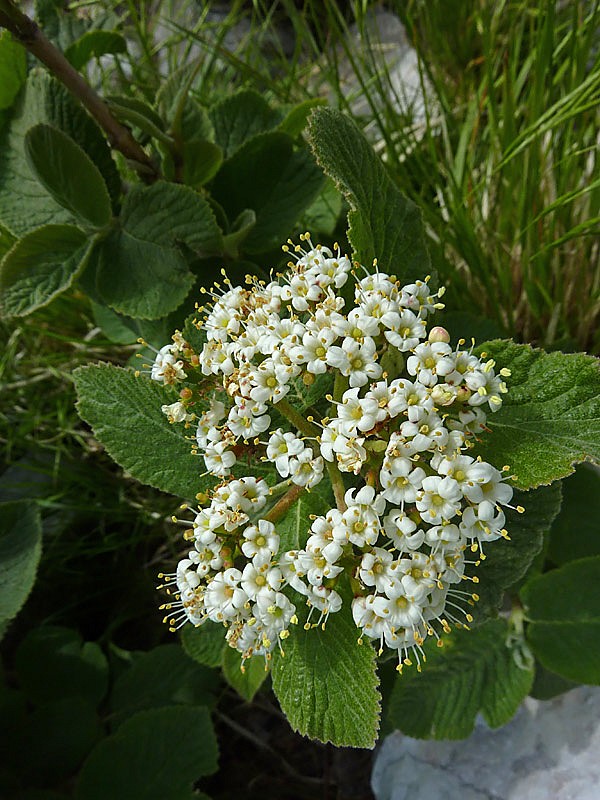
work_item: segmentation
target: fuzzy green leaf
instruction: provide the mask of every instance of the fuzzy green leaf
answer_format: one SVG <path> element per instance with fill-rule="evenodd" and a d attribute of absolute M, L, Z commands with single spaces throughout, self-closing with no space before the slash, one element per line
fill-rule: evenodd
<path fill-rule="evenodd" d="M 223 160 L 223 153 L 219 146 L 209 141 L 201 139 L 195 139 L 183 144 L 183 180 L 186 185 L 197 188 L 211 180 L 219 169 Z"/>
<path fill-rule="evenodd" d="M 271 108 L 265 99 L 259 94 L 252 90 L 241 90 L 233 95 L 225 98 L 212 107 L 210 114 L 215 133 L 215 141 L 223 150 L 225 158 L 229 158 L 245 143 L 258 134 L 272 130 L 279 124 L 281 118 L 279 113 Z"/>
<path fill-rule="evenodd" d="M 26 601 L 34 583 L 42 549 L 42 534 L 39 509 L 29 501 L 2 503 L 0 510 L 0 625 L 3 626 L 14 618 Z"/>
<path fill-rule="evenodd" d="M 322 190 L 303 215 L 302 222 L 303 227 L 314 234 L 324 234 L 332 237 L 336 227 L 342 211 L 343 200 L 341 194 L 334 183 L 331 179 L 328 178 Z"/>
<path fill-rule="evenodd" d="M 247 701 L 251 702 L 267 677 L 269 671 L 265 669 L 265 659 L 260 656 L 255 656 L 247 660 L 244 665 L 244 671 L 242 671 L 241 653 L 226 645 L 223 654 L 223 660 L 222 665 L 224 677 L 232 688 Z"/>
<path fill-rule="evenodd" d="M 211 485 L 206 478 L 199 478 L 203 468 L 202 460 L 191 454 L 191 448 L 183 426 L 170 424 L 161 410 L 161 405 L 177 401 L 177 393 L 144 376 L 136 377 L 134 372 L 106 364 L 77 368 L 73 374 L 78 396 L 78 410 L 83 419 L 91 425 L 95 435 L 104 446 L 113 459 L 139 481 L 182 497 L 193 498 L 195 494 Z"/>
<path fill-rule="evenodd" d="M 16 654 L 15 664 L 21 686 L 30 701 L 36 704 L 49 702 L 59 697 L 80 697 L 95 707 L 105 695 L 108 685 L 108 665 L 106 657 L 96 642 L 84 642 L 79 634 L 71 629 L 55 626 L 43 626 L 31 631 L 21 643 Z"/>
<path fill-rule="evenodd" d="M 253 209 L 256 213 L 256 224 L 244 242 L 244 251 L 248 253 L 260 253 L 277 246 L 289 235 L 291 229 L 314 199 L 323 185 L 324 177 L 308 151 L 304 149 L 295 150 L 291 137 L 281 132 L 270 132 L 257 135 L 241 147 L 231 158 L 224 162 L 212 184 L 212 193 L 215 199 L 224 209 L 230 220 L 234 220 L 246 209 Z"/>
<path fill-rule="evenodd" d="M 104 98 L 113 114 L 120 120 L 138 127 L 142 132 L 161 140 L 165 139 L 165 123 L 153 107 L 135 97 L 112 95 Z"/>
<path fill-rule="evenodd" d="M 179 704 L 187 706 L 196 705 L 212 705 L 213 693 L 218 681 L 217 673 L 191 659 L 178 644 L 160 645 L 136 658 L 132 666 L 120 674 L 115 682 L 110 699 L 113 721 L 115 726 L 120 725 L 124 719 L 137 712 L 150 708 L 169 706 Z"/>
<path fill-rule="evenodd" d="M 309 535 L 310 527 L 312 523 L 311 515 L 325 515 L 335 504 L 332 488 L 326 477 L 322 482 L 309 492 L 305 491 L 276 525 L 277 532 L 280 537 L 280 552 L 303 548 Z"/>
<path fill-rule="evenodd" d="M 81 230 L 73 226 L 63 225 L 48 225 L 31 232 L 15 243 L 0 263 L 0 304 L 3 314 L 10 316 L 22 316 L 48 304 L 56 296 L 71 286 L 73 282 L 85 267 L 90 255 L 92 243 Z"/>
<path fill-rule="evenodd" d="M 444 648 L 439 648 L 431 637 L 424 647 L 427 659 L 420 674 L 415 668 L 406 669 L 397 679 L 393 689 L 385 722 L 386 730 L 398 728 L 407 735 L 418 738 L 459 739 L 466 737 L 473 731 L 476 716 L 480 711 L 492 728 L 505 724 L 514 714 L 531 687 L 534 676 L 533 668 L 522 669 L 516 652 L 507 641 L 508 629 L 505 620 L 493 620 L 472 631 L 455 631 L 444 639 Z"/>
<path fill-rule="evenodd" d="M 193 624 L 185 625 L 181 630 L 181 644 L 187 655 L 200 664 L 211 667 L 220 666 L 223 660 L 223 653 L 226 646 L 225 639 L 225 626 L 208 621 L 196 628 Z"/>
<path fill-rule="evenodd" d="M 68 136 L 53 126 L 41 123 L 29 129 L 25 137 L 25 154 L 30 167 L 37 178 L 59 205 L 95 228 L 101 228 L 107 224 L 111 217 L 111 202 L 105 183 L 98 169 L 83 149 Z"/>
<path fill-rule="evenodd" d="M 529 624 L 527 630 L 527 638 L 534 653 L 544 667 L 570 680 L 583 683 L 600 684 L 600 555 L 569 562 L 559 569 L 548 572 L 529 581 L 520 592 Z"/>
<path fill-rule="evenodd" d="M 496 361 L 496 369 L 509 368 L 512 374 L 507 380 L 509 391 L 500 410 L 488 416 L 487 425 L 491 433 L 483 437 L 477 451 L 485 460 L 498 465 L 508 464 L 516 475 L 515 485 L 523 490 L 547 484 L 573 473 L 575 463 L 588 459 L 600 462 L 600 361 L 594 357 L 580 354 L 549 353 L 510 341 L 494 340 L 478 348 Z"/>
<path fill-rule="evenodd" d="M 193 190 L 180 185 L 158 182 L 149 187 L 135 187 L 126 198 L 116 228 L 94 248 L 85 277 L 101 301 L 120 313 L 143 319 L 154 319 L 164 316 L 174 310 L 183 302 L 195 280 L 187 265 L 187 261 L 177 244 L 182 243 L 201 256 L 216 254 L 223 250 L 223 238 L 208 203 Z"/>
<path fill-rule="evenodd" d="M 597 466 L 583 463 L 577 466 L 574 474 L 563 480 L 563 501 L 560 513 L 551 527 L 548 550 L 550 560 L 559 565 L 574 560 L 600 554 L 600 470 Z"/>
<path fill-rule="evenodd" d="M 299 136 L 304 130 L 311 112 L 315 107 L 326 105 L 325 98 L 315 97 L 306 100 L 292 107 L 278 126 L 279 130 L 293 137 Z"/>
<path fill-rule="evenodd" d="M 71 96 L 65 88 L 42 71 L 33 70 L 29 75 L 23 94 L 14 108 L 11 121 L 0 133 L 0 221 L 18 237 L 44 224 L 73 222 L 72 214 L 58 204 L 34 176 L 25 158 L 24 143 L 26 132 L 38 123 L 45 123 L 61 130 L 84 150 L 99 170 L 113 200 L 120 195 L 120 179 L 106 142 L 96 124 Z"/>
<path fill-rule="evenodd" d="M 354 122 L 339 111 L 329 108 L 317 108 L 309 120 L 309 137 L 317 162 L 334 181 L 350 205 L 348 235 L 357 259 L 368 268 L 376 257 L 381 269 L 393 273 L 404 282 L 424 277 L 430 270 L 430 263 L 420 211 L 414 203 L 404 196 L 394 184 L 386 169 Z"/>
<path fill-rule="evenodd" d="M 88 30 L 78 39 L 66 49 L 65 55 L 75 69 L 80 70 L 93 58 L 99 58 L 104 55 L 123 53 L 127 52 L 127 41 L 118 31 L 98 30 Z"/>
<path fill-rule="evenodd" d="M 304 613 L 299 625 L 291 629 L 289 638 L 282 644 L 286 653 L 283 657 L 275 650 L 272 672 L 273 689 L 293 729 L 304 735 L 340 746 L 371 748 L 375 745 L 379 726 L 380 702 L 374 650 L 368 642 L 358 645 L 359 632 L 352 619 L 348 598 L 340 612 L 330 615 L 324 631 L 320 627 L 303 630 Z"/>
<path fill-rule="evenodd" d="M 26 52 L 23 46 L 14 40 L 8 30 L 1 30 L 0 35 L 0 109 L 10 108 L 26 78 Z"/>
<path fill-rule="evenodd" d="M 511 540 L 500 539 L 483 546 L 486 559 L 475 570 L 480 582 L 474 589 L 481 597 L 473 612 L 476 620 L 480 621 L 491 615 L 495 615 L 502 601 L 504 592 L 519 582 L 525 575 L 530 566 L 543 547 L 544 539 L 560 509 L 561 503 L 561 484 L 558 482 L 552 485 L 525 492 L 516 491 L 512 501 L 515 506 L 520 505 L 526 509 L 522 515 L 511 509 L 506 509 L 506 528 Z"/>
<path fill-rule="evenodd" d="M 199 777 L 213 773 L 217 768 L 217 743 L 208 712 L 205 708 L 177 706 L 155 709 L 138 713 L 124 723 L 115 734 L 100 742 L 83 765 L 75 793 L 76 800 L 106 800 L 107 796 L 114 800 L 165 800 L 193 800 L 197 795 L 191 790 Z"/>

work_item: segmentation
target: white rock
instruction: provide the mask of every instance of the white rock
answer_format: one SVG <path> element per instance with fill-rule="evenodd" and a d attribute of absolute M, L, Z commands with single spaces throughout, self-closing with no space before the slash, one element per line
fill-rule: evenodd
<path fill-rule="evenodd" d="M 600 689 L 596 687 L 580 687 L 551 701 L 541 702 L 528 698 L 512 721 L 502 728 L 491 731 L 483 721 L 478 720 L 475 730 L 469 739 L 462 741 L 419 741 L 395 732 L 383 742 L 376 757 L 372 778 L 373 791 L 377 800 L 598 800 L 600 793 Z"/>

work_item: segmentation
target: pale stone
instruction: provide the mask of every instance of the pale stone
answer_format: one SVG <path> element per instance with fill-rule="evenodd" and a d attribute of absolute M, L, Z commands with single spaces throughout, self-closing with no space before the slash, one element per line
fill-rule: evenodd
<path fill-rule="evenodd" d="M 377 800 L 596 800 L 600 797 L 600 689 L 596 687 L 579 687 L 553 700 L 541 702 L 528 698 L 512 720 L 501 729 L 491 730 L 479 719 L 471 737 L 462 741 L 419 741 L 395 732 L 383 742 L 376 757 L 372 778 L 373 791 Z"/>

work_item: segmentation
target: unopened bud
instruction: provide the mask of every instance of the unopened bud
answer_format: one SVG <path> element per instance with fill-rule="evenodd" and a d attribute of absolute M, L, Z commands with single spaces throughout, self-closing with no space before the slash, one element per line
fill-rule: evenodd
<path fill-rule="evenodd" d="M 312 373 L 306 372 L 304 372 L 302 376 L 302 381 L 305 386 L 311 386 L 314 382 L 315 381 L 315 377 Z"/>
<path fill-rule="evenodd" d="M 448 343 L 450 340 L 450 335 L 448 331 L 444 328 L 440 326 L 434 326 L 430 331 L 428 337 L 428 341 L 432 343 Z"/>
<path fill-rule="evenodd" d="M 179 395 L 182 400 L 188 400 L 192 398 L 193 394 L 190 388 L 186 387 L 181 390 Z"/>
<path fill-rule="evenodd" d="M 453 404 L 456 394 L 456 390 L 439 384 L 432 388 L 431 397 L 435 404 L 441 406 L 447 406 Z"/>
<path fill-rule="evenodd" d="M 457 402 L 464 403 L 468 401 L 472 395 L 472 391 L 468 387 L 463 385 L 457 388 L 456 398 Z"/>

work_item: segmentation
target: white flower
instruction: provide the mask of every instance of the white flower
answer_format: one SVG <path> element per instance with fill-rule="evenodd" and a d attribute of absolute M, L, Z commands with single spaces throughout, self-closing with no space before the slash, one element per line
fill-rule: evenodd
<path fill-rule="evenodd" d="M 243 535 L 244 540 L 241 546 L 242 552 L 249 558 L 253 558 L 257 556 L 268 561 L 277 553 L 279 546 L 279 537 L 275 532 L 275 526 L 267 520 L 261 519 L 258 524 L 249 526 L 244 530 Z"/>
<path fill-rule="evenodd" d="M 326 372 L 328 363 L 327 359 L 330 346 L 337 337 L 335 333 L 330 329 L 322 329 L 318 335 L 311 332 L 306 332 L 302 338 L 302 343 L 292 348 L 289 352 L 290 357 L 296 364 L 305 365 L 308 372 L 315 374 L 321 374 Z"/>
<path fill-rule="evenodd" d="M 394 579 L 393 571 L 391 567 L 393 563 L 393 557 L 391 553 L 379 547 L 374 547 L 371 551 L 364 554 L 360 564 L 359 575 L 361 580 L 365 586 L 373 586 L 379 592 L 385 592 Z"/>
<path fill-rule="evenodd" d="M 270 416 L 266 413 L 266 405 L 250 401 L 246 401 L 242 398 L 236 398 L 236 403 L 230 410 L 227 421 L 227 426 L 235 436 L 240 436 L 246 441 L 258 435 L 266 430 L 269 426 L 271 421 Z"/>
<path fill-rule="evenodd" d="M 168 620 L 172 630 L 187 620 L 199 625 L 208 619 L 225 625 L 227 642 L 247 659 L 260 653 L 267 663 L 297 618 L 286 586 L 303 596 L 308 608 L 307 627 L 325 626 L 329 615 L 342 609 L 342 596 L 333 587 L 344 573 L 355 591 L 351 614 L 362 633 L 397 652 L 399 667 L 421 659 L 425 637 L 471 616 L 464 606 L 478 597 L 458 588 L 471 564 L 464 556 L 507 534 L 502 506 L 511 502 L 512 490 L 496 467 L 466 454 L 474 439 L 485 431 L 487 407 L 494 411 L 501 406 L 508 370 L 495 371 L 495 363 L 449 345 L 448 331 L 426 325 L 444 290 L 433 294 L 424 280 L 402 287 L 395 276 L 354 265 L 338 249 L 314 245 L 304 233 L 300 245 L 284 248 L 291 256 L 287 271 L 268 283 L 249 277 L 245 288 L 218 285 L 199 325 L 208 339 L 198 354 L 179 332 L 158 352 L 151 373 L 154 380 L 169 384 L 185 381 L 179 401 L 161 406 L 169 421 L 187 423 L 198 416 L 194 448 L 220 482 L 212 491 L 196 495 L 200 503 L 184 535 L 194 546 L 165 579 L 178 585 L 167 608 L 178 609 Z M 315 487 L 324 476 L 326 460 L 337 504 L 316 518 L 300 536 L 297 550 L 283 551 L 275 523 L 288 500 Z M 249 476 L 233 479 L 231 469 L 268 463 L 284 479 L 270 489 L 265 480 Z M 352 276 L 355 291 L 339 291 Z M 279 427 L 269 433 L 272 417 Z"/>
<path fill-rule="evenodd" d="M 305 450 L 304 442 L 291 432 L 284 432 L 281 428 L 277 428 L 270 436 L 267 446 L 267 456 L 268 460 L 274 463 L 279 474 L 284 478 L 288 477 L 290 473 L 290 469 L 289 462 L 291 457 L 297 456 Z"/>
<path fill-rule="evenodd" d="M 231 468 L 237 461 L 234 451 L 227 449 L 229 444 L 225 441 L 220 441 L 215 443 L 211 442 L 206 446 L 204 453 L 204 460 L 207 470 L 212 474 L 219 477 L 225 477 L 230 474 Z"/>
<path fill-rule="evenodd" d="M 258 567 L 254 562 L 246 564 L 242 573 L 240 584 L 250 600 L 254 602 L 260 595 L 279 590 L 283 580 L 282 574 L 280 569 L 275 567 L 271 567 L 267 564 L 261 564 L 260 561 Z"/>
<path fill-rule="evenodd" d="M 394 326 L 384 333 L 386 339 L 400 351 L 403 352 L 410 351 L 418 345 L 421 339 L 425 339 L 426 333 L 425 322 L 409 310 L 404 310 L 394 321 Z"/>
<path fill-rule="evenodd" d="M 394 509 L 385 517 L 383 522 L 386 535 L 390 538 L 397 550 L 401 553 L 419 550 L 425 539 L 425 534 L 423 530 L 417 529 L 417 524 L 404 512 L 399 509 Z"/>
<path fill-rule="evenodd" d="M 402 457 L 386 459 L 380 472 L 380 481 L 383 488 L 382 495 L 386 500 L 397 505 L 404 503 L 413 503 L 416 499 L 427 473 L 420 467 L 416 467 L 410 459 Z"/>
<path fill-rule="evenodd" d="M 238 585 L 242 575 L 240 571 L 232 567 L 223 572 L 217 573 L 207 586 L 204 597 L 206 611 L 211 620 L 218 622 L 234 619 L 239 615 L 240 611 L 248 601 L 248 597 L 242 588 Z"/>
<path fill-rule="evenodd" d="M 338 416 L 336 421 L 340 432 L 347 437 L 351 437 L 358 430 L 365 432 L 371 430 L 376 425 L 380 410 L 378 401 L 373 397 L 358 398 L 360 388 L 353 388 L 346 391 L 342 396 L 342 401 L 337 407 Z"/>
<path fill-rule="evenodd" d="M 417 497 L 416 506 L 424 520 L 432 524 L 439 524 L 454 517 L 460 509 L 462 494 L 456 481 L 450 477 L 443 478 L 436 476 L 430 476 L 423 479 L 422 490 Z"/>
<path fill-rule="evenodd" d="M 178 359 L 178 352 L 174 344 L 167 344 L 157 353 L 151 369 L 151 378 L 155 381 L 169 385 L 185 379 L 186 374 L 183 368 L 183 362 Z"/>
<path fill-rule="evenodd" d="M 323 458 L 320 456 L 313 458 L 313 453 L 312 448 L 305 448 L 299 455 L 291 458 L 289 464 L 290 478 L 296 485 L 303 486 L 309 489 L 313 487 L 319 483 L 323 476 L 324 466 Z"/>
<path fill-rule="evenodd" d="M 341 346 L 333 346 L 329 348 L 327 355 L 327 363 L 340 371 L 342 375 L 349 377 L 350 387 L 359 387 L 369 382 L 369 380 L 379 378 L 382 373 L 382 368 L 376 361 L 376 345 L 372 338 L 366 336 L 362 344 L 353 339 L 346 337 L 343 341 Z"/>
<path fill-rule="evenodd" d="M 184 404 L 180 402 L 176 402 L 169 405 L 166 404 L 161 406 L 161 410 L 167 417 L 170 423 L 179 423 L 188 421 L 192 419 L 193 415 L 187 413 L 187 410 Z"/>
<path fill-rule="evenodd" d="M 434 343 L 426 343 L 420 344 L 413 349 L 414 354 L 407 359 L 406 367 L 409 374 L 414 375 L 420 383 L 426 386 L 433 386 L 437 381 L 437 375 L 436 368 L 439 361 L 452 352 L 450 345 L 443 342 L 438 342 Z"/>

